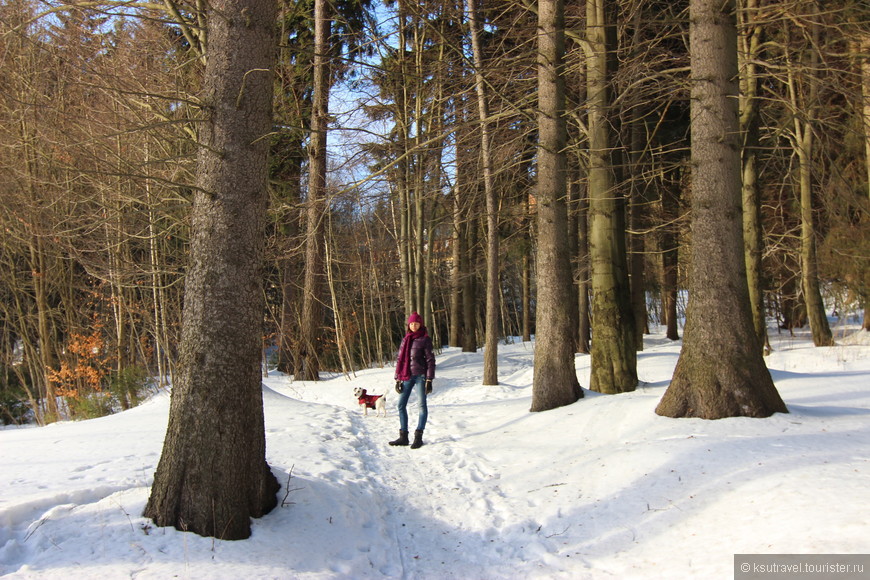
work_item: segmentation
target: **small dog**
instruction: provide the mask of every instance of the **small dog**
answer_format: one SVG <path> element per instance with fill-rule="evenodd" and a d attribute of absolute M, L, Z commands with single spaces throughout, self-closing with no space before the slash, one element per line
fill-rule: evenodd
<path fill-rule="evenodd" d="M 358 401 L 359 405 L 364 409 L 366 417 L 368 414 L 368 409 L 376 409 L 376 416 L 380 416 L 381 411 L 383 411 L 383 416 L 386 417 L 386 395 L 368 395 L 366 390 L 358 387 L 356 387 L 353 392 Z"/>

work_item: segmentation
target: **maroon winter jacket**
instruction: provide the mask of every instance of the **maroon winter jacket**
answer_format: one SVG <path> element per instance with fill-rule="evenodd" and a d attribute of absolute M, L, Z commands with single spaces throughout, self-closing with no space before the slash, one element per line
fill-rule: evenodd
<path fill-rule="evenodd" d="M 434 379 L 436 366 L 433 351 L 433 345 L 430 337 L 427 334 L 415 339 L 410 339 L 408 335 L 404 337 L 400 346 L 397 361 L 402 360 L 402 353 L 404 349 L 410 348 L 410 371 L 412 376 L 421 375 L 425 375 L 426 379 Z M 408 380 L 398 376 L 400 370 L 397 363 L 395 380 Z"/>

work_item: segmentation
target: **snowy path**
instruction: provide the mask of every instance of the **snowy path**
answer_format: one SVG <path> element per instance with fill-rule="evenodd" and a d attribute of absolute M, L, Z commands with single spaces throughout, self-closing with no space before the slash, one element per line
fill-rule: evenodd
<path fill-rule="evenodd" d="M 436 390 L 429 400 L 429 419 L 422 448 L 392 447 L 387 444 L 399 434 L 395 393 L 388 389 L 388 417 L 364 416 L 349 396 L 353 386 L 361 386 L 378 395 L 385 391 L 363 374 L 352 381 L 339 379 L 312 385 L 277 379 L 269 383 L 277 396 L 301 398 L 308 402 L 307 411 L 317 410 L 305 425 L 313 440 L 297 446 L 289 444 L 281 459 L 268 458 L 274 469 L 289 469 L 284 458 L 297 456 L 293 472 L 306 479 L 331 481 L 344 491 L 330 490 L 340 507 L 338 519 L 366 530 L 366 537 L 351 540 L 354 549 L 340 553 L 333 572 L 350 577 L 364 577 L 366 568 L 375 577 L 427 579 L 460 578 L 493 579 L 516 578 L 519 571 L 527 577 L 559 578 L 558 547 L 550 537 L 565 529 L 545 529 L 541 522 L 527 515 L 535 509 L 534 488 L 517 495 L 502 490 L 504 468 L 528 462 L 525 456 L 492 459 L 481 452 L 481 440 L 491 439 L 493 430 L 510 430 L 516 420 L 505 420 L 505 404 L 520 418 L 528 415 L 528 399 L 504 400 L 515 395 L 513 386 L 485 387 L 473 394 L 482 404 L 468 405 L 449 387 L 467 379 L 467 355 L 458 355 L 456 361 L 441 360 L 444 377 L 436 381 Z M 288 402 L 283 417 L 267 412 L 267 425 L 298 422 L 296 403 Z M 311 497 L 311 503 L 291 509 L 336 511 L 335 504 L 325 507 Z M 314 445 L 320 458 L 311 457 L 313 467 L 295 451 Z M 412 430 L 417 420 L 416 400 L 413 396 L 408 410 Z M 269 432 L 269 445 L 277 449 L 278 433 Z M 450 368 L 462 369 L 463 377 L 450 379 Z M 317 464 L 325 462 L 332 470 L 320 472 Z M 297 434 L 301 430 L 290 425 L 286 430 Z M 267 400 L 267 410 L 279 408 Z M 516 366 L 527 374 L 528 364 Z M 512 364 L 505 363 L 504 368 L 511 372 Z"/>
<path fill-rule="evenodd" d="M 483 483 L 490 478 L 480 459 L 449 438 L 442 436 L 429 441 L 422 449 L 392 448 L 385 443 L 394 436 L 394 428 L 386 427 L 385 422 L 357 420 L 359 434 L 364 437 L 365 447 L 361 450 L 368 472 L 376 476 L 373 484 L 382 491 L 385 507 L 384 515 L 396 542 L 395 551 L 400 562 L 403 578 L 446 578 L 455 567 L 456 553 L 464 554 L 463 562 L 470 577 L 497 577 L 505 560 L 504 547 L 498 540 L 498 529 L 503 524 L 504 498 Z M 478 529 L 474 523 L 490 521 L 491 527 Z M 505 576 L 512 576 L 509 571 L 504 570 Z"/>

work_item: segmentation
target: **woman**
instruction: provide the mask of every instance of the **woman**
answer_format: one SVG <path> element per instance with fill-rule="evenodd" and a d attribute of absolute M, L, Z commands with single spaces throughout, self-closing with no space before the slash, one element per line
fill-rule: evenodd
<path fill-rule="evenodd" d="M 398 408 L 400 423 L 400 437 L 388 444 L 395 446 L 407 446 L 409 442 L 407 403 L 413 390 L 417 389 L 419 400 L 419 414 L 417 427 L 411 449 L 417 449 L 423 445 L 422 439 L 428 415 L 426 396 L 432 391 L 432 382 L 435 372 L 435 360 L 432 343 L 422 319 L 416 311 L 408 317 L 408 331 L 402 341 L 398 352 L 395 376 L 396 383 L 395 387 L 399 395 Z"/>

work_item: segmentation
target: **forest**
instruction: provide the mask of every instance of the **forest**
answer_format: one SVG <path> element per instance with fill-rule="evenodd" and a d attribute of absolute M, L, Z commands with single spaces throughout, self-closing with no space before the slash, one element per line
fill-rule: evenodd
<path fill-rule="evenodd" d="M 255 233 L 263 241 L 262 264 L 253 264 L 263 301 L 257 317 L 262 364 L 306 380 L 391 363 L 409 312 L 420 311 L 436 344 L 486 350 L 484 384 L 494 384 L 498 342 L 538 338 L 536 358 L 563 351 L 593 355 L 592 389 L 611 394 L 633 389 L 632 361 L 650 325 L 665 325 L 671 340 L 682 339 L 686 295 L 704 294 L 691 278 L 718 258 L 720 237 L 692 223 L 710 210 L 740 225 L 740 264 L 709 275 L 732 285 L 753 329 L 752 349 L 769 353 L 765 320 L 775 319 L 783 332 L 809 325 L 816 346 L 833 344 L 827 317 L 864 309 L 864 331 L 870 329 L 870 9 L 863 0 L 730 0 L 736 47 L 733 63 L 690 47 L 690 0 L 541 0 L 282 0 L 277 3 L 271 76 L 271 129 L 255 138 L 268 146 L 268 197 Z M 0 9 L 0 412 L 5 423 L 91 417 L 135 406 L 149 383 L 172 384 L 178 370 L 186 280 L 190 267 L 195 196 L 210 196 L 197 179 L 197 162 L 209 148 L 201 133 L 216 105 L 204 96 L 205 70 L 214 55 L 205 3 L 191 0 L 71 2 L 7 0 Z M 701 98 L 692 87 L 705 57 L 710 68 L 724 64 L 735 126 L 716 137 L 737 160 L 734 170 L 720 175 L 700 171 Z M 559 31 L 551 48 L 541 39 L 541 22 L 549 17 Z M 714 210 L 718 187 L 735 192 L 736 205 Z M 728 326 L 730 318 L 710 316 L 702 324 Z M 684 343 L 703 345 L 703 331 L 696 330 Z M 243 76 L 253 86 L 258 68 Z M 562 403 L 539 399 L 540 409 Z M 583 396 L 575 384 L 567 398 Z"/>

